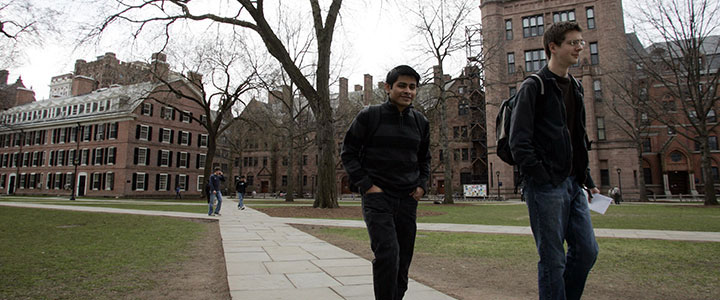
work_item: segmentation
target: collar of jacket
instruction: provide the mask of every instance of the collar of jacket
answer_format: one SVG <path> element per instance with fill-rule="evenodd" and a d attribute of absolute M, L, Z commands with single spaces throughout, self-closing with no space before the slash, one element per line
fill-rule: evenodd
<path fill-rule="evenodd" d="M 555 76 L 558 76 L 551 71 L 550 71 L 547 65 L 546 65 L 541 69 L 540 74 L 543 79 L 551 81 L 553 85 L 559 89 L 559 85 L 558 87 L 557 82 Z M 570 72 L 568 72 L 568 78 L 575 89 L 575 90 L 579 90 L 579 81 L 574 78 Z"/>
<path fill-rule="evenodd" d="M 397 106 L 393 103 L 390 101 L 389 96 L 386 101 L 382 106 L 386 109 L 388 109 L 394 112 L 397 112 L 398 110 Z M 411 103 L 406 109 L 401 112 L 405 115 L 409 113 L 410 109 L 414 109 L 414 107 Z"/>

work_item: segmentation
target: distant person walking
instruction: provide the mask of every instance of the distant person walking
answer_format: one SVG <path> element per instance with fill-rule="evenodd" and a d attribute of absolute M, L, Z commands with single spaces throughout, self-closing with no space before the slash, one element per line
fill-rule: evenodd
<path fill-rule="evenodd" d="M 175 195 L 175 199 L 182 199 L 181 192 L 181 190 L 179 186 L 178 185 L 175 189 L 176 194 Z"/>
<path fill-rule="evenodd" d="M 221 182 L 225 181 L 223 174 L 219 167 L 214 169 L 214 174 L 210 176 L 210 183 L 209 181 L 210 189 L 210 193 L 209 208 L 208 215 L 210 216 L 214 215 L 221 216 L 220 211 L 222 204 Z M 213 212 L 213 205 L 218 202 L 215 208 Z"/>
<path fill-rule="evenodd" d="M 615 204 L 619 205 L 622 200 L 622 197 L 620 189 L 617 187 L 613 187 L 613 188 L 609 190 L 608 194 L 611 196 L 615 203 Z"/>
<path fill-rule="evenodd" d="M 236 186 L 235 186 L 238 198 L 238 209 L 244 210 L 245 208 L 244 204 L 243 203 L 244 194 L 246 193 L 246 187 L 247 185 L 245 180 L 245 176 L 240 176 L 239 180 L 236 182 Z"/>

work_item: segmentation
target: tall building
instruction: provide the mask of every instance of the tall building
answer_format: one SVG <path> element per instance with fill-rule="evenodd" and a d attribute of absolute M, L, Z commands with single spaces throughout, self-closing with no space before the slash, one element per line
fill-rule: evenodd
<path fill-rule="evenodd" d="M 35 93 L 30 89 L 26 88 L 20 76 L 15 83 L 8 84 L 9 71 L 5 70 L 0 70 L 0 110 L 6 110 L 15 106 L 30 103 L 35 101 Z"/>
<path fill-rule="evenodd" d="M 616 97 L 623 97 L 616 85 L 613 75 L 622 72 L 628 66 L 622 4 L 621 0 L 567 1 L 511 0 L 481 0 L 480 8 L 482 12 L 484 58 L 487 66 L 486 75 L 487 122 L 489 161 L 488 171 L 490 176 L 488 190 L 492 193 L 499 190 L 504 197 L 520 198 L 513 190 L 518 181 L 518 169 L 501 161 L 496 154 L 494 118 L 497 114 L 500 103 L 516 92 L 524 78 L 543 67 L 547 61 L 542 41 L 543 31 L 555 22 L 568 20 L 577 22 L 583 29 L 582 34 L 587 43 L 577 65 L 570 68 L 570 73 L 583 84 L 588 136 L 593 145 L 589 153 L 591 174 L 597 186 L 606 192 L 610 187 L 621 185 L 625 195 L 632 197 L 638 193 L 638 179 L 643 173 L 639 166 L 637 150 L 629 136 L 615 123 L 616 117 L 604 101 Z"/>
<path fill-rule="evenodd" d="M 128 73 L 113 68 L 110 76 L 97 70 L 108 70 L 99 67 L 90 72 L 76 66 L 76 73 L 53 77 L 52 87 L 58 87 L 50 99 L 17 105 L 0 113 L 0 193 L 30 195 L 61 195 L 129 197 L 173 197 L 176 186 L 186 193 L 199 194 L 205 184 L 203 176 L 208 139 L 207 130 L 196 121 L 204 118 L 204 110 L 193 102 L 170 93 L 163 82 L 171 84 L 185 94 L 201 96 L 183 77 L 171 72 L 152 72 L 154 66 L 167 70 L 163 54 L 157 53 L 152 55 L 155 60 L 141 75 L 133 66 Z M 106 65 L 107 53 L 99 62 L 83 63 L 89 65 Z M 130 66 L 110 59 L 110 66 Z M 190 74 L 188 78 L 196 78 L 198 74 Z"/>

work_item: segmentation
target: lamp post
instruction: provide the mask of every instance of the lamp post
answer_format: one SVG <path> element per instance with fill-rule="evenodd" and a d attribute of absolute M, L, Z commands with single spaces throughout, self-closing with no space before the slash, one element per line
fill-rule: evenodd
<path fill-rule="evenodd" d="M 616 170 L 618 175 L 618 187 L 620 191 L 621 195 L 622 194 L 622 190 L 621 177 L 621 168 L 617 168 Z"/>
<path fill-rule="evenodd" d="M 74 173 L 73 174 L 71 190 L 71 196 L 69 200 L 73 201 L 76 200 L 76 189 L 77 171 L 79 163 L 80 153 L 79 154 L 80 150 L 79 148 L 80 144 L 80 123 L 77 123 L 77 127 L 75 135 L 76 140 L 77 144 L 76 146 L 76 150 L 73 156 Z"/>
<path fill-rule="evenodd" d="M 500 199 L 500 184 L 501 184 L 499 179 L 500 173 L 500 171 L 496 171 L 497 185 L 497 196 L 499 201 Z"/>

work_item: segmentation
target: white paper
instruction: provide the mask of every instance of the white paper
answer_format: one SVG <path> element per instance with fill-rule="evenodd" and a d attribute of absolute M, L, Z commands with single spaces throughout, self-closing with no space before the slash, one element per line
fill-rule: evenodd
<path fill-rule="evenodd" d="M 589 203 L 589 209 L 596 212 L 604 215 L 612 201 L 612 198 L 603 195 L 598 193 L 599 194 L 593 194 L 592 202 Z M 587 199 L 587 192 L 585 192 L 586 196 Z"/>

